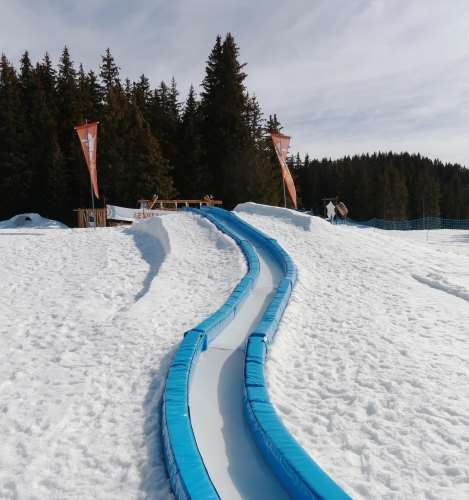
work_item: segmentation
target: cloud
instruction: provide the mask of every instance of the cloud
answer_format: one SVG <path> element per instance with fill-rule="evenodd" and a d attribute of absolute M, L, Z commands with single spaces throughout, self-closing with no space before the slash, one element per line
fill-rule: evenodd
<path fill-rule="evenodd" d="M 2 0 L 2 15 L 0 19 L 0 47 L 15 63 L 27 48 L 35 60 L 41 58 L 46 50 L 57 60 L 63 45 L 68 45 L 76 62 L 83 62 L 87 68 L 97 69 L 100 55 L 109 45 L 124 75 L 136 80 L 143 71 L 155 84 L 174 75 L 184 95 L 192 82 L 197 86 L 202 80 L 206 60 L 217 33 L 232 32 L 240 45 L 240 60 L 248 62 L 248 89 L 257 95 L 265 113 L 277 113 L 286 131 L 293 136 L 293 149 L 319 157 L 389 149 L 417 151 L 448 161 L 469 162 L 467 143 L 469 136 L 468 102 L 469 98 L 469 4 L 464 0 L 445 2 L 438 0 L 293 0 L 286 2 L 275 0 L 202 0 L 195 2 L 187 0 L 139 0 L 132 2 L 121 0 L 82 1 L 56 0 Z"/>

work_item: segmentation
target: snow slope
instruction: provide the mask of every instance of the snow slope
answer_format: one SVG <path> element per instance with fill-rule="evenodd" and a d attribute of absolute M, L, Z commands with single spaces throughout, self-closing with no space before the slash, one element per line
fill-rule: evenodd
<path fill-rule="evenodd" d="M 311 455 L 353 498 L 418 499 L 469 499 L 469 231 L 447 231 L 440 237 L 432 230 L 428 244 L 420 231 L 413 235 L 331 225 L 318 218 L 310 218 L 310 226 L 292 217 L 278 217 L 278 212 L 263 207 L 257 212 L 253 204 L 237 207 L 238 215 L 278 240 L 294 260 L 299 272 L 299 278 L 267 362 L 269 393 L 286 426 Z"/>
<path fill-rule="evenodd" d="M 449 230 L 443 229 L 439 230 L 409 231 L 387 231 L 375 229 L 370 230 L 386 235 L 400 238 L 411 241 L 417 244 L 422 244 L 426 247 L 432 248 L 436 251 L 444 253 L 454 253 L 460 255 L 469 255 L 469 231 L 461 230 Z"/>
<path fill-rule="evenodd" d="M 7 220 L 0 221 L 0 229 L 15 229 L 19 228 L 36 229 L 63 229 L 67 228 L 67 226 L 57 221 L 51 220 L 43 217 L 38 214 L 34 213 L 26 213 L 17 215 Z"/>
<path fill-rule="evenodd" d="M 219 307 L 245 272 L 244 259 L 234 243 L 214 229 L 211 224 L 189 214 L 177 213 L 139 223 L 128 229 L 116 228 L 73 230 L 0 230 L 0 437 L 0 499 L 105 499 L 170 498 L 159 442 L 159 405 L 166 372 L 173 352 L 185 331 Z"/>

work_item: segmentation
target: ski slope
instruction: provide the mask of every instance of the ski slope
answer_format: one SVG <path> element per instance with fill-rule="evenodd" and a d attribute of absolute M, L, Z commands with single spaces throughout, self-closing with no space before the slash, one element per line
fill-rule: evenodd
<path fill-rule="evenodd" d="M 160 216 L 125 229 L 71 230 L 36 216 L 29 221 L 16 218 L 0 223 L 0 437 L 0 499 L 172 499 L 161 455 L 159 406 L 167 368 L 183 333 L 213 312 L 225 301 L 246 270 L 244 259 L 234 242 L 200 217 L 179 213 Z M 284 423 L 315 460 L 353 497 L 359 499 L 452 499 L 469 497 L 469 231 L 392 232 L 333 225 L 296 212 L 246 203 L 236 208 L 241 217 L 278 240 L 293 258 L 298 269 L 298 280 L 267 361 L 269 393 Z M 200 358 L 191 393 L 195 431 L 201 451 L 224 498 L 279 498 L 279 490 L 263 492 L 271 474 L 256 459 L 240 420 L 239 367 L 244 331 L 237 327 L 220 336 Z M 242 327 L 248 329 L 262 300 L 260 295 L 247 305 Z M 269 264 L 259 291 L 267 297 L 277 277 Z"/>
<path fill-rule="evenodd" d="M 0 229 L 0 437 L 0 499 L 171 499 L 160 448 L 159 405 L 168 365 L 184 331 L 210 314 L 224 302 L 245 271 L 244 258 L 233 241 L 212 228 L 208 222 L 188 214 L 171 214 L 133 225 L 132 229 L 109 228 L 93 230 L 44 229 L 44 225 Z"/>
<path fill-rule="evenodd" d="M 354 498 L 419 499 L 461 499 L 469 497 L 469 231 L 431 231 L 428 236 L 423 232 L 391 232 L 332 225 L 320 219 L 281 209 L 245 204 L 236 208 L 239 216 L 275 238 L 288 251 L 298 268 L 298 280 L 267 362 L 269 391 L 278 412 L 291 432 L 316 461 Z"/>

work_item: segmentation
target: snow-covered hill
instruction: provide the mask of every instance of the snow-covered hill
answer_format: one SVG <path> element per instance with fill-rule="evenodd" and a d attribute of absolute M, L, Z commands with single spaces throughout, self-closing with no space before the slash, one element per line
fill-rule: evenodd
<path fill-rule="evenodd" d="M 53 229 L 54 221 L 13 219 L 0 225 L 0 457 L 0 499 L 67 498 L 165 499 L 171 497 L 161 457 L 158 412 L 166 370 L 183 332 L 220 307 L 245 271 L 244 259 L 235 244 L 204 220 L 190 214 L 176 213 L 141 222 L 131 227 L 83 230 Z M 331 225 L 323 220 L 283 209 L 247 204 L 238 207 L 238 215 L 272 236 L 289 252 L 298 268 L 299 278 L 267 362 L 270 394 L 285 423 L 302 445 L 354 498 L 469 498 L 469 231 L 390 232 Z"/>
<path fill-rule="evenodd" d="M 57 221 L 51 220 L 43 217 L 38 214 L 34 213 L 26 213 L 17 215 L 7 220 L 0 221 L 0 230 L 5 229 L 16 229 L 20 228 L 33 229 L 65 229 L 67 226 Z"/>
<path fill-rule="evenodd" d="M 270 355 L 268 370 L 269 389 L 278 411 L 289 429 L 312 456 L 355 498 L 417 499 L 422 498 L 469 499 L 469 231 L 431 231 L 429 235 L 421 231 L 397 233 L 332 225 L 320 219 L 284 210 L 246 204 L 238 207 L 238 215 L 274 238 L 290 253 L 298 268 L 299 278 Z"/>
<path fill-rule="evenodd" d="M 198 217 L 185 214 L 172 214 L 133 225 L 131 229 L 111 228 L 92 230 L 33 229 L 26 231 L 0 230 L 0 437 L 0 499 L 127 499 L 146 498 L 163 499 L 170 496 L 159 445 L 159 403 L 166 372 L 174 349 L 185 331 L 222 304 L 245 271 L 244 261 L 236 245 Z"/>

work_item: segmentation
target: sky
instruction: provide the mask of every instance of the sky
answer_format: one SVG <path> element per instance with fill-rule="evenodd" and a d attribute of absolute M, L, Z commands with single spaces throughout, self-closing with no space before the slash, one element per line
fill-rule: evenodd
<path fill-rule="evenodd" d="M 206 61 L 217 34 L 232 33 L 240 47 L 240 62 L 246 62 L 248 92 L 256 95 L 265 115 L 276 113 L 283 126 L 283 132 L 292 136 L 292 152 L 308 153 L 315 158 L 329 157 L 335 158 L 356 153 L 382 151 L 407 151 L 469 166 L 469 2 L 465 0 L 169 0 L 0 0 L 0 50 L 16 65 L 22 52 L 27 49 L 34 60 L 39 60 L 47 50 L 56 63 L 64 45 L 68 45 L 75 63 L 82 62 L 86 69 L 97 69 L 103 52 L 109 46 L 121 70 L 121 76 L 136 79 L 144 72 L 154 85 L 175 76 L 183 101 L 192 82 L 197 91 L 204 75 Z"/>

